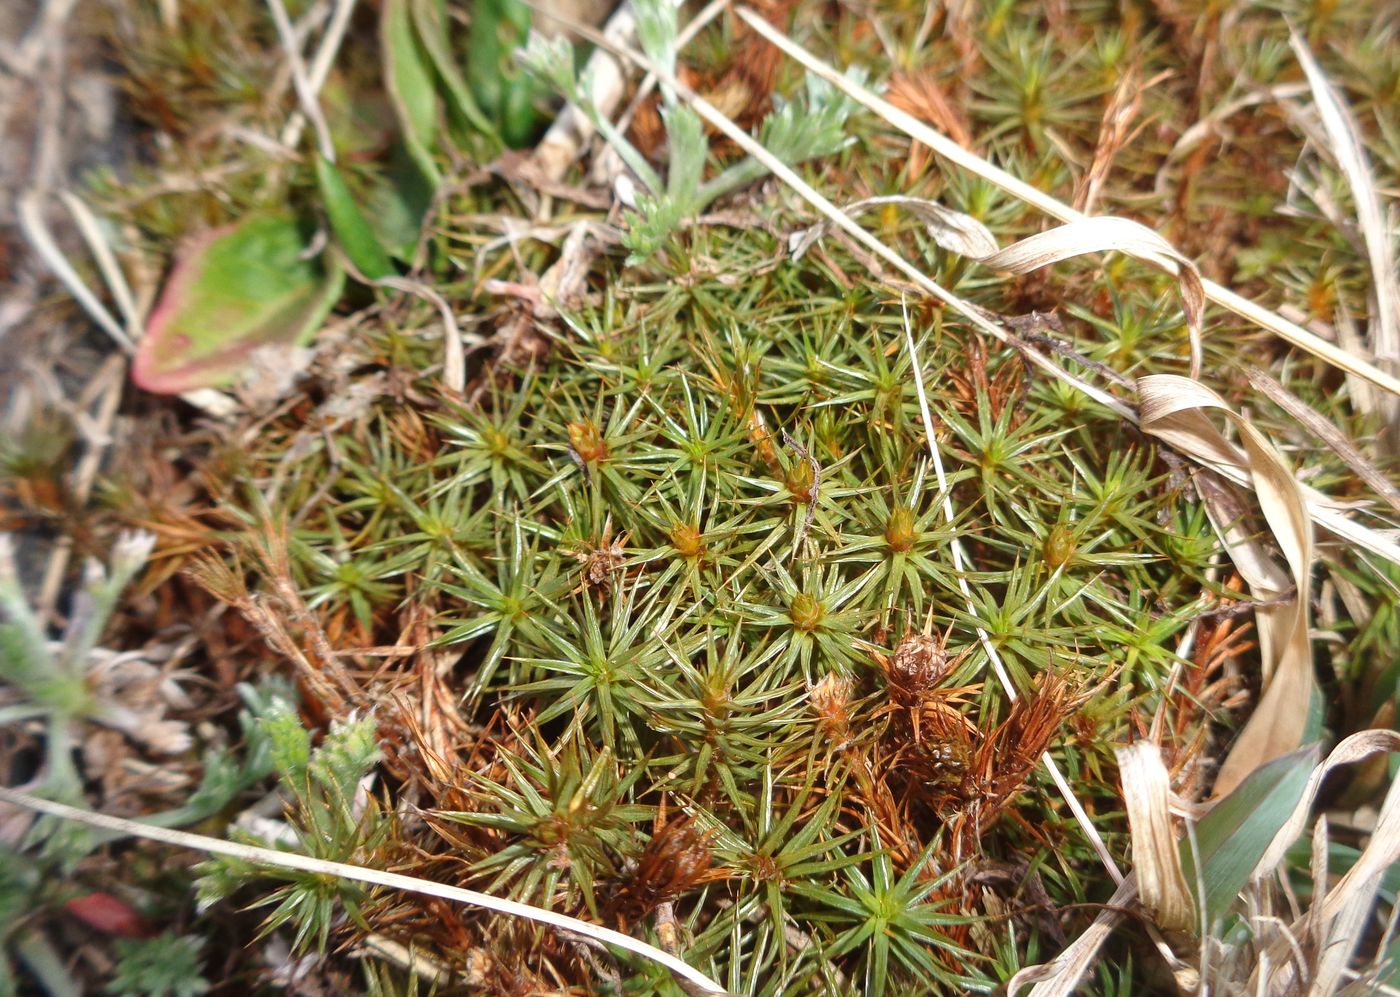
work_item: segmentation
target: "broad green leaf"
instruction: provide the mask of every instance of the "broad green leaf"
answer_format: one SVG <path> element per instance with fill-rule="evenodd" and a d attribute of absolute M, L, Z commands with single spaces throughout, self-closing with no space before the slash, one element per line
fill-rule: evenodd
<path fill-rule="evenodd" d="M 317 181 L 331 227 L 350 261 L 367 279 L 376 280 L 393 275 L 395 271 L 392 263 L 335 165 L 318 153 L 315 160 Z"/>
<path fill-rule="evenodd" d="M 442 178 L 431 155 L 437 138 L 437 98 L 432 69 L 414 32 L 407 0 L 384 0 L 380 24 L 385 84 L 403 130 L 405 145 L 414 161 L 435 188 Z"/>
<path fill-rule="evenodd" d="M 315 332 L 339 296 L 345 276 L 339 266 L 328 269 L 322 259 L 306 259 L 307 242 L 295 220 L 284 215 L 257 215 L 236 224 L 212 230 L 187 247 L 168 280 L 133 360 L 132 379 L 141 387 L 152 392 L 172 394 L 228 382 L 239 374 L 254 351 L 263 346 L 300 344 Z"/>
<path fill-rule="evenodd" d="M 1223 917 L 1247 882 L 1275 836 L 1292 815 L 1318 762 L 1318 748 L 1308 747 L 1277 758 L 1259 767 L 1204 817 L 1196 827 L 1208 923 L 1213 924 Z M 1195 893 L 1197 878 L 1189 837 L 1181 841 L 1182 865 L 1188 887 Z"/>
<path fill-rule="evenodd" d="M 537 86 L 534 77 L 517 72 L 510 78 L 511 82 L 501 108 L 501 131 L 504 143 L 511 148 L 518 149 L 530 147 L 537 139 L 541 130 L 541 115 L 539 103 L 544 94 L 543 88 Z"/>

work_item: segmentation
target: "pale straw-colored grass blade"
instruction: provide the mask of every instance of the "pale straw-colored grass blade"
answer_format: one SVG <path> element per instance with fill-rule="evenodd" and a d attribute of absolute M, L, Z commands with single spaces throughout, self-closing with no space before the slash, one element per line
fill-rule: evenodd
<path fill-rule="evenodd" d="M 847 77 L 783 35 L 748 8 L 736 7 L 736 14 L 764 38 L 810 70 L 825 79 L 911 137 L 928 146 L 944 158 L 972 172 L 1062 222 L 1081 221 L 1087 216 L 958 145 L 930 126 L 879 97 L 867 87 Z M 1329 362 L 1340 369 L 1356 374 L 1396 395 L 1400 395 L 1400 379 L 1351 354 L 1302 327 L 1210 280 L 1201 280 L 1205 298 L 1266 329 L 1295 346 Z"/>
<path fill-rule="evenodd" d="M 1245 418 L 1235 412 L 1214 392 L 1197 381 L 1173 375 L 1154 375 L 1139 379 L 1142 430 L 1211 467 L 1228 466 L 1248 472 L 1262 513 L 1287 564 L 1287 573 L 1281 571 L 1256 538 L 1231 530 L 1236 517 L 1203 489 L 1202 497 L 1231 556 L 1259 604 L 1255 609 L 1264 681 L 1259 703 L 1228 755 L 1215 782 L 1216 795 L 1228 794 L 1256 767 L 1300 746 L 1314 689 L 1308 626 L 1313 549 L 1312 525 L 1300 485 L 1273 445 Z M 1226 438 L 1206 414 L 1224 413 L 1243 442 L 1243 449 Z"/>
<path fill-rule="evenodd" d="M 701 993 L 726 994 L 724 988 L 674 955 L 618 931 L 549 910 L 471 890 L 366 867 L 328 861 L 301 854 L 248 845 L 96 813 L 0 787 L 0 802 L 108 831 L 213 854 L 229 856 L 253 863 L 354 881 L 459 902 L 508 916 L 526 919 L 627 951 L 662 965 Z"/>
<path fill-rule="evenodd" d="M 1129 822 L 1131 853 L 1141 901 L 1158 925 L 1169 931 L 1186 932 L 1193 926 L 1193 901 L 1182 869 L 1169 806 L 1170 779 L 1157 745 L 1146 739 L 1116 749 L 1125 806 Z"/>
<path fill-rule="evenodd" d="M 1359 127 L 1342 98 L 1331 85 L 1306 44 L 1294 31 L 1290 31 L 1290 44 L 1304 70 L 1327 141 L 1318 143 L 1319 151 L 1336 161 L 1351 188 L 1357 226 L 1364 242 L 1371 271 L 1375 310 L 1371 323 L 1370 349 L 1377 359 L 1392 366 L 1400 362 L 1400 274 L 1397 270 L 1391 227 L 1387 221 L 1370 164 L 1362 144 Z"/>

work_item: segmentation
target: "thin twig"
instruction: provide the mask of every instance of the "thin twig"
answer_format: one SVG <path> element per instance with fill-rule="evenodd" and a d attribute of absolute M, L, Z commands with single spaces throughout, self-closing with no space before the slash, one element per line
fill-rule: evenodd
<path fill-rule="evenodd" d="M 320 110 L 316 89 L 312 86 L 283 0 L 266 0 L 288 61 L 288 66 L 302 112 L 311 122 L 316 133 L 318 148 L 322 156 L 329 162 L 335 163 L 334 144 L 326 121 Z"/>

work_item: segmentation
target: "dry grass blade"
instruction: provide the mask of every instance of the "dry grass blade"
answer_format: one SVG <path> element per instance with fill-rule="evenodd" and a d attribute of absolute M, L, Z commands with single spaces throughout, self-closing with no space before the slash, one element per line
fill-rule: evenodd
<path fill-rule="evenodd" d="M 876 208 L 890 206 L 904 209 L 924 223 L 928 235 L 940 248 L 981 261 L 998 253 L 1000 248 L 993 234 L 977 219 L 928 199 L 902 195 L 890 195 L 866 198 L 844 206 L 841 210 L 850 218 L 856 218 Z M 789 239 L 789 252 L 794 260 L 798 259 L 832 228 L 831 220 L 823 220 L 816 225 L 793 234 Z"/>
<path fill-rule="evenodd" d="M 347 31 L 357 0 L 337 0 L 328 25 L 307 73 L 306 80 L 309 92 L 314 97 L 319 94 L 329 75 Z M 279 137 L 280 145 L 294 149 L 298 144 L 307 119 L 300 109 L 290 117 Z"/>
<path fill-rule="evenodd" d="M 1307 84 L 1287 83 L 1259 89 L 1217 106 L 1181 133 L 1165 159 L 1168 166 L 1184 159 L 1205 140 L 1222 132 L 1225 121 L 1250 107 L 1298 96 L 1308 91 Z M 1154 195 L 1161 196 L 1165 195 L 1167 179 L 1170 172 L 1165 166 L 1158 173 L 1154 186 Z"/>
<path fill-rule="evenodd" d="M 738 7 L 735 13 L 757 32 L 794 59 L 879 115 L 892 125 L 931 148 L 941 156 L 985 179 L 1029 204 L 1064 222 L 1081 221 L 1087 216 L 961 147 L 934 129 L 881 98 L 859 83 L 850 79 L 779 33 L 748 8 Z M 1400 379 L 1353 355 L 1303 328 L 1211 281 L 1202 279 L 1201 286 L 1206 298 L 1274 333 L 1293 345 L 1323 359 L 1341 369 L 1358 375 L 1395 395 L 1400 395 Z"/>
<path fill-rule="evenodd" d="M 302 114 L 311 122 L 316 135 L 318 151 L 328 162 L 335 163 L 335 150 L 329 127 L 320 109 L 317 97 L 317 88 L 312 84 L 284 3 L 280 0 L 266 0 L 288 63 L 289 69 Z"/>
<path fill-rule="evenodd" d="M 1186 453 L 1195 455 L 1207 467 L 1229 465 L 1248 472 L 1262 512 L 1290 570 L 1284 575 L 1253 539 L 1230 532 L 1237 518 L 1203 492 L 1203 497 L 1234 561 L 1261 605 L 1255 608 L 1265 683 L 1257 708 L 1236 741 L 1219 774 L 1215 794 L 1228 794 L 1256 767 L 1300 746 L 1314 686 L 1308 630 L 1310 580 L 1313 558 L 1312 526 L 1300 486 L 1273 446 L 1248 421 L 1230 409 L 1220 397 L 1200 383 L 1171 375 L 1154 375 L 1138 381 L 1143 431 Z M 1244 443 L 1243 451 L 1225 438 L 1205 414 L 1220 410 L 1234 423 Z"/>
<path fill-rule="evenodd" d="M 1183 872 L 1169 808 L 1170 780 L 1158 746 L 1149 741 L 1139 741 L 1116 750 L 1125 805 L 1129 821 L 1132 858 L 1142 901 L 1158 925 L 1169 931 L 1188 931 L 1193 925 L 1193 905 Z"/>
<path fill-rule="evenodd" d="M 863 199 L 841 209 L 852 219 L 876 207 L 901 207 L 920 219 L 934 242 L 944 249 L 973 259 L 991 268 L 1022 275 L 1070 258 L 1117 250 L 1176 276 L 1180 283 L 1190 340 L 1192 377 L 1199 377 L 1202 364 L 1202 333 L 1205 301 L 1198 269 L 1157 233 L 1134 221 L 1113 217 L 1086 218 L 1034 235 L 1001 249 L 992 233 L 977 219 L 927 199 L 896 195 Z M 790 252 L 797 259 L 831 227 L 826 221 L 794 235 L 789 242 Z"/>
<path fill-rule="evenodd" d="M 1356 863 L 1330 891 L 1269 946 L 1248 988 L 1252 992 L 1284 995 L 1338 992 L 1346 968 L 1372 913 L 1374 899 L 1385 869 L 1400 859 L 1400 780 L 1393 780 L 1383 804 L 1372 836 Z M 1361 761 L 1375 753 L 1400 751 L 1400 732 L 1372 730 L 1355 734 L 1341 742 L 1313 773 L 1294 813 L 1278 834 L 1256 869 L 1255 880 L 1271 873 L 1283 859 L 1284 852 L 1301 834 L 1323 780 L 1336 767 Z M 1301 968 L 1290 954 L 1293 938 L 1312 959 L 1312 964 Z M 1304 978 L 1298 974 L 1304 967 L 1309 971 Z"/>
<path fill-rule="evenodd" d="M 1173 70 L 1164 70 L 1145 82 L 1141 80 L 1136 67 L 1130 67 L 1121 77 L 1105 107 L 1093 157 L 1089 168 L 1076 186 L 1074 208 L 1090 214 L 1106 182 L 1116 156 L 1137 137 L 1147 125 L 1146 121 L 1133 125 L 1140 109 L 1143 96 L 1149 89 L 1173 75 Z"/>
<path fill-rule="evenodd" d="M 1119 251 L 1164 270 L 1179 279 L 1190 338 L 1191 352 L 1191 377 L 1199 378 L 1202 366 L 1202 334 L 1205 299 L 1201 277 L 1194 264 L 1150 228 L 1126 219 L 1106 216 L 1078 220 L 1022 240 L 981 261 L 987 266 L 1021 274 L 1073 257 L 1106 251 Z"/>
<path fill-rule="evenodd" d="M 1307 993 L 1334 993 L 1340 990 L 1344 973 L 1373 914 L 1375 899 L 1385 871 L 1400 858 L 1400 779 L 1391 784 L 1381 810 L 1377 825 L 1366 847 L 1354 865 L 1328 893 L 1321 905 L 1314 905 L 1294 927 L 1295 934 L 1302 938 L 1307 950 L 1316 953 L 1310 981 L 1306 981 Z M 1296 972 L 1296 963 L 1287 959 L 1275 961 L 1276 970 L 1266 985 L 1267 993 L 1304 992 L 1305 981 L 1294 979 L 1285 984 L 1280 976 L 1287 977 Z"/>
<path fill-rule="evenodd" d="M 1026 967 L 1017 972 L 1007 984 L 1007 997 L 1014 997 L 1023 987 L 1033 984 L 1030 997 L 1067 997 L 1075 991 L 1079 981 L 1095 960 L 1099 950 L 1112 931 L 1124 918 L 1138 896 L 1137 877 L 1134 871 L 1123 881 L 1090 926 L 1049 963 Z"/>
<path fill-rule="evenodd" d="M 100 270 L 110 292 L 125 320 L 127 333 L 133 341 L 138 341 L 144 333 L 144 322 L 135 301 L 133 293 L 96 217 L 81 199 L 67 190 L 59 190 L 57 195 L 71 215 Z"/>
<path fill-rule="evenodd" d="M 18 198 L 16 211 L 21 230 L 33 251 L 62 283 L 91 319 L 127 354 L 134 353 L 135 345 L 122 327 L 82 280 L 57 245 L 44 218 L 40 194 L 31 191 Z"/>
<path fill-rule="evenodd" d="M 649 69 L 672 87 L 704 119 L 798 193 L 832 223 L 898 270 L 924 291 L 963 315 L 973 326 L 1002 343 L 1012 343 L 1012 337 L 978 309 L 944 287 L 865 230 L 797 174 L 692 89 L 639 53 L 613 44 L 597 32 L 582 27 L 582 35 Z M 1308 498 L 1308 512 L 1318 526 L 1390 562 L 1400 564 L 1400 544 L 1348 518 L 1313 493 Z M 1056 379 L 1072 386 L 1135 426 L 1138 422 L 1137 412 L 1109 393 L 1071 374 L 1035 350 L 1022 351 L 1028 362 Z M 1235 465 L 1223 465 L 1216 469 L 1237 484 L 1250 485 L 1249 472 Z M 1210 291 L 1207 281 L 1202 281 L 1206 291 Z"/>
<path fill-rule="evenodd" d="M 1358 225 L 1365 243 L 1372 275 L 1376 309 L 1371 331 L 1371 350 L 1376 357 L 1391 364 L 1400 363 L 1400 275 L 1397 270 L 1391 232 L 1380 201 L 1368 159 L 1363 149 L 1358 126 L 1339 94 L 1334 90 L 1303 40 L 1294 32 L 1290 32 L 1290 43 L 1305 73 L 1328 140 L 1322 147 L 1339 165 L 1352 191 Z"/>
<path fill-rule="evenodd" d="M 466 378 L 466 362 L 463 335 L 451 307 L 443 296 L 426 283 L 412 278 L 390 276 L 364 282 L 411 294 L 429 302 L 437 309 L 442 322 L 444 351 L 443 368 L 443 384 L 454 393 L 460 394 L 465 390 Z"/>
<path fill-rule="evenodd" d="M 1400 490 L 1373 464 L 1332 424 L 1267 373 L 1259 368 L 1249 367 L 1245 372 L 1251 386 L 1271 400 L 1320 439 L 1342 459 L 1353 472 L 1393 508 L 1400 512 Z"/>
<path fill-rule="evenodd" d="M 349 880 L 461 902 L 513 917 L 524 918 L 625 950 L 662 965 L 702 993 L 725 994 L 725 989 L 680 959 L 623 933 L 548 910 L 458 887 L 364 867 L 328 861 L 294 853 L 241 844 L 96 813 L 42 799 L 0 787 L 0 802 L 117 833 L 213 854 L 225 855 L 251 862 Z"/>

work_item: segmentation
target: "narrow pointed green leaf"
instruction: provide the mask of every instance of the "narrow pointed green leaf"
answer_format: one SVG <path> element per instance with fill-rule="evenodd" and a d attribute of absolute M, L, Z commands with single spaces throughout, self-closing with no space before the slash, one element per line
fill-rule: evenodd
<path fill-rule="evenodd" d="M 496 129 L 478 104 L 449 47 L 440 0 L 410 0 L 412 21 L 416 36 L 443 85 L 455 111 L 479 133 L 499 141 Z M 474 12 L 472 29 L 476 29 L 476 13 Z"/>
<path fill-rule="evenodd" d="M 307 242 L 294 218 L 281 215 L 256 215 L 236 224 L 212 230 L 188 245 L 170 276 L 133 361 L 132 378 L 137 385 L 152 392 L 172 394 L 226 383 L 236 377 L 259 347 L 300 344 L 313 335 L 339 297 L 344 281 L 343 270 L 321 258 L 306 259 Z"/>
<path fill-rule="evenodd" d="M 407 0 L 385 0 L 382 8 L 380 26 L 385 84 L 403 131 L 405 145 L 415 163 L 435 188 L 442 178 L 432 157 L 437 135 L 438 105 L 432 68 L 414 31 Z"/>
<path fill-rule="evenodd" d="M 1277 832 L 1288 820 L 1303 793 L 1310 774 L 1319 761 L 1316 747 L 1309 747 L 1280 757 L 1260 767 L 1206 815 L 1196 827 L 1196 839 L 1199 849 L 1208 923 L 1214 923 L 1225 915 L 1236 897 L 1243 888 Z M 1181 842 L 1182 869 L 1189 887 L 1195 895 L 1197 879 L 1189 838 Z"/>
<path fill-rule="evenodd" d="M 330 225 L 351 263 L 368 279 L 376 280 L 393 275 L 395 271 L 392 263 L 335 165 L 318 153 L 315 160 L 317 181 Z"/>

